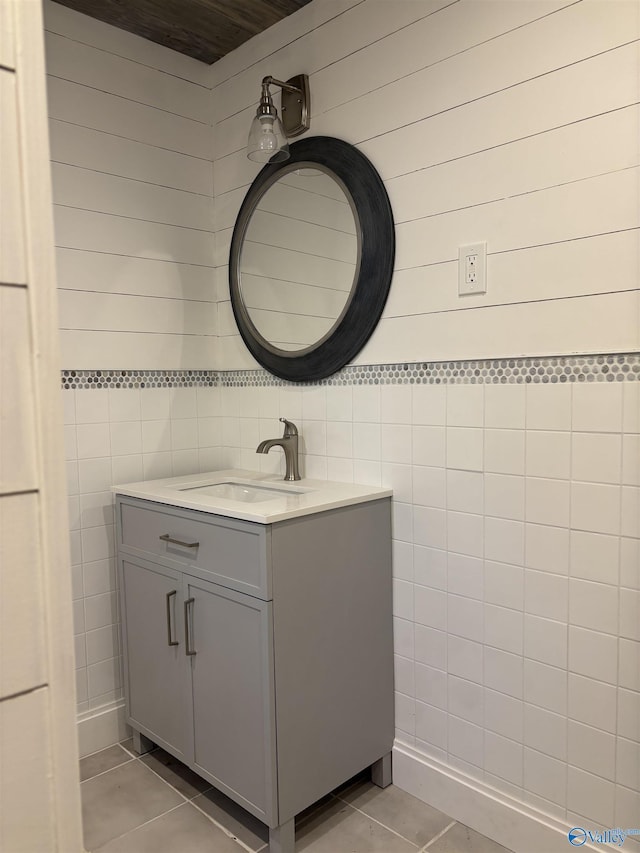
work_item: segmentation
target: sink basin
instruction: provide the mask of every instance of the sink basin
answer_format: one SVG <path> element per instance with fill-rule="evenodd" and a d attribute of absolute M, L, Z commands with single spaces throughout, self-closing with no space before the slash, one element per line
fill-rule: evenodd
<path fill-rule="evenodd" d="M 310 490 L 305 489 L 283 488 L 230 481 L 195 486 L 191 486 L 179 489 L 179 491 L 193 493 L 246 503 L 256 503 L 296 495 L 304 494 Z"/>

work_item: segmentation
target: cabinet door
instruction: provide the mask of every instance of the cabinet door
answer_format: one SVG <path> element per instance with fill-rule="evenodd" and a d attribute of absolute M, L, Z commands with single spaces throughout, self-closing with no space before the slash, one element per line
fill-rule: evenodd
<path fill-rule="evenodd" d="M 181 582 L 181 574 L 155 564 L 127 557 L 121 559 L 121 590 L 126 692 L 129 722 L 155 742 L 167 748 L 178 757 L 186 758 L 187 711 L 188 668 L 185 645 Z"/>
<path fill-rule="evenodd" d="M 190 577 L 185 579 L 185 585 L 191 652 L 191 666 L 194 733 L 194 768 L 246 809 L 269 824 L 275 817 L 275 775 L 273 671 L 271 617 L 271 603 Z"/>

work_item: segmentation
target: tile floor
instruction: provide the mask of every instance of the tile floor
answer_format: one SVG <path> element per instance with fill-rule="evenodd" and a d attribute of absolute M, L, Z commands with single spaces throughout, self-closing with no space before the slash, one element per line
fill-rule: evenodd
<path fill-rule="evenodd" d="M 161 749 L 138 757 L 130 740 L 81 759 L 81 774 L 85 848 L 92 853 L 238 853 L 244 851 L 268 853 L 268 833 L 266 827 Z M 296 853 L 422 853 L 510 853 L 506 849 L 393 786 L 381 790 L 361 775 L 299 816 L 296 821 Z"/>

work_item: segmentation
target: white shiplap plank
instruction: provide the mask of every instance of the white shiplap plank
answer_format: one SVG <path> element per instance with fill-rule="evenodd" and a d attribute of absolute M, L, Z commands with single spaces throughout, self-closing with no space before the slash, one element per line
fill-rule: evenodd
<path fill-rule="evenodd" d="M 522 138 L 636 103 L 640 100 L 640 84 L 637 71 L 640 60 L 640 47 L 637 43 L 622 47 L 475 101 L 360 144 L 360 148 L 372 159 L 385 179 L 400 175 Z M 333 122 L 326 132 L 335 130 Z M 401 146 L 402 157 L 397 156 Z"/>
<path fill-rule="evenodd" d="M 230 255 L 230 249 L 232 238 L 233 228 L 229 228 L 216 232 L 215 259 L 215 267 L 228 266 Z"/>
<path fill-rule="evenodd" d="M 51 724 L 49 709 L 50 695 L 47 687 L 0 703 L 0 796 L 2 807 L 2 822 L 0 843 L 4 851 L 36 851 L 55 850 L 58 846 L 53 830 L 55 822 L 52 801 L 52 789 L 54 774 L 50 759 L 50 744 L 49 735 Z M 29 732 L 29 743 L 27 749 L 19 733 Z"/>
<path fill-rule="evenodd" d="M 640 106 L 633 106 L 539 135 L 387 181 L 387 185 L 396 223 L 496 200 L 635 166 L 640 163 L 639 133 L 640 123 Z"/>
<path fill-rule="evenodd" d="M 218 338 L 218 363 L 226 366 L 222 369 L 236 370 L 243 369 L 258 369 L 261 367 L 250 354 L 239 334 Z"/>
<path fill-rule="evenodd" d="M 50 32 L 57 33 L 96 48 L 140 63 L 163 72 L 204 86 L 208 85 L 210 70 L 207 65 L 177 52 L 77 12 L 50 0 L 44 0 L 43 7 L 45 29 Z"/>
<path fill-rule="evenodd" d="M 209 196 L 213 194 L 212 166 L 208 161 L 160 148 L 153 144 L 147 144 L 117 136 L 118 128 L 108 133 L 52 119 L 50 125 L 51 160 L 56 163 L 62 163 L 96 171 Z"/>
<path fill-rule="evenodd" d="M 116 216 L 56 206 L 54 212 L 56 243 L 58 247 L 71 248 L 129 256 L 208 266 L 212 264 L 213 257 L 214 235 L 206 232 L 148 222 Z"/>
<path fill-rule="evenodd" d="M 214 221 L 217 230 L 229 228 L 233 228 L 239 211 L 245 196 L 248 188 L 244 187 L 240 188 L 216 197 Z"/>
<path fill-rule="evenodd" d="M 64 206 L 139 219 L 207 231 L 211 231 L 213 224 L 213 199 L 206 196 L 159 186 L 58 163 L 52 163 L 53 200 L 55 204 Z"/>
<path fill-rule="evenodd" d="M 59 248 L 56 253 L 56 263 L 58 286 L 67 290 L 90 290 L 98 292 L 160 297 L 172 299 L 191 300 L 202 302 L 216 302 L 216 296 L 213 270 L 208 267 L 174 263 L 170 260 L 156 260 L 98 253 L 80 250 Z"/>
<path fill-rule="evenodd" d="M 633 352 L 640 348 L 640 293 L 631 292 L 529 303 L 382 320 L 370 340 L 354 361 L 361 364 L 406 361 L 425 361 L 477 359 L 580 353 Z"/>
<path fill-rule="evenodd" d="M 295 44 L 295 51 L 304 57 L 304 72 L 310 76 L 311 94 L 314 100 L 314 73 L 343 59 L 343 57 L 359 51 L 395 32 L 423 19 L 427 19 L 440 9 L 449 5 L 453 0 L 421 0 L 417 2 L 390 3 L 386 0 L 370 0 L 368 2 L 355 5 L 343 14 L 311 29 L 300 37 Z M 248 67 L 232 78 L 216 86 L 216 121 L 222 121 L 241 109 L 257 103 L 260 92 L 259 86 L 261 78 L 268 74 L 282 80 L 301 72 L 291 66 L 291 48 L 287 45 L 281 50 L 269 55 L 267 61 L 256 64 L 255 57 Z M 312 101 L 314 115 L 323 110 Z M 339 81 L 339 92 L 345 81 Z"/>
<path fill-rule="evenodd" d="M 395 82 L 359 99 L 357 113 L 349 103 L 332 111 L 348 138 L 357 133 L 360 139 L 370 138 L 493 93 L 510 86 L 514 86 L 624 44 L 638 38 L 638 11 L 632 4 L 585 2 L 572 5 L 554 14 L 462 53 L 400 81 Z"/>
<path fill-rule="evenodd" d="M 487 250 L 494 253 L 548 243 L 581 238 L 592 235 L 638 227 L 640 218 L 638 202 L 638 167 L 614 173 L 453 212 L 400 224 L 396 229 L 397 241 L 396 269 L 403 269 L 457 259 L 459 246 L 483 240 L 487 242 Z"/>
<path fill-rule="evenodd" d="M 186 335 L 213 335 L 216 330 L 216 309 L 214 304 L 191 301 L 72 290 L 59 290 L 60 328 L 64 330 L 74 329 L 79 330 L 116 331 Z"/>
<path fill-rule="evenodd" d="M 248 187 L 257 176 L 260 171 L 257 164 L 247 158 L 246 153 L 246 147 L 235 152 L 217 158 L 213 165 L 214 185 L 217 196 L 242 187 Z"/>
<path fill-rule="evenodd" d="M 13 22 L 14 8 L 13 10 L 14 0 L 4 0 L 0 5 L 0 64 L 8 69 L 15 69 L 15 62 L 14 26 Z"/>
<path fill-rule="evenodd" d="M 213 279 L 214 285 L 214 291 L 216 296 L 216 300 L 218 303 L 222 300 L 229 299 L 229 287 L 228 264 L 225 264 L 217 267 L 213 271 L 214 275 Z"/>
<path fill-rule="evenodd" d="M 19 138 L 15 78 L 14 72 L 0 69 L 0 104 L 2 104 L 2 129 L 0 133 L 0 283 L 26 283 L 23 210 L 21 182 L 21 168 L 19 154 Z"/>
<path fill-rule="evenodd" d="M 34 489 L 38 482 L 37 477 L 35 451 L 34 399 L 33 380 L 31 369 L 31 331 L 29 317 L 28 294 L 26 288 L 11 287 L 0 285 L 0 494 Z"/>
<path fill-rule="evenodd" d="M 48 91 L 49 117 L 110 133 L 115 133 L 126 138 L 210 160 L 212 152 L 211 128 L 198 122 L 78 84 L 53 77 L 48 77 Z"/>
<path fill-rule="evenodd" d="M 53 33 L 46 33 L 47 71 L 49 75 L 82 84 L 92 89 L 117 95 L 132 101 L 151 106 L 207 124 L 210 122 L 210 95 L 208 89 L 126 58 L 83 44 L 73 39 Z"/>
<path fill-rule="evenodd" d="M 632 44 L 480 99 L 364 142 L 359 134 L 351 140 L 369 157 L 385 180 L 423 169 L 565 125 L 635 104 L 640 100 L 640 81 L 638 75 L 640 48 L 638 44 Z M 214 164 L 216 193 L 224 193 L 249 185 L 259 171 L 243 149 L 218 159 Z M 313 119 L 312 133 L 344 137 L 343 130 L 330 113 Z M 359 110 L 356 101 L 352 109 Z"/>
<path fill-rule="evenodd" d="M 510 87 L 627 43 L 637 37 L 638 20 L 635 8 L 629 3 L 617 3 L 612 6 L 589 2 L 572 5 L 533 23 L 451 57 L 401 80 L 390 83 L 358 99 L 357 108 L 350 102 L 331 110 L 331 127 L 340 128 L 338 135 L 345 139 L 366 140 Z M 251 110 L 246 110 L 217 125 L 218 156 L 240 149 L 245 143 L 247 120 Z M 395 56 L 389 55 L 388 66 L 393 67 Z M 314 133 L 318 131 L 314 122 Z"/>
<path fill-rule="evenodd" d="M 412 27 L 404 27 L 385 38 L 374 42 L 357 53 L 347 54 L 342 60 L 322 69 L 310 79 L 315 94 L 314 115 L 320 114 L 439 62 L 555 12 L 570 4 L 574 0 L 521 0 L 515 3 L 511 0 L 462 0 L 458 3 L 448 4 L 437 13 L 418 21 Z M 394 6 L 388 3 L 390 15 L 394 13 Z M 393 56 L 393 64 L 388 63 Z"/>
<path fill-rule="evenodd" d="M 142 334 L 138 332 L 90 331 L 80 330 L 62 330 L 60 334 L 61 348 L 61 363 L 63 369 L 96 369 L 100 368 L 119 369 L 215 369 L 218 363 L 216 337 L 212 336 L 199 336 L 156 334 Z"/>
<path fill-rule="evenodd" d="M 221 338 L 233 335 L 239 335 L 238 328 L 234 317 L 233 312 L 229 298 L 229 292 L 218 302 L 218 334 Z"/>
<path fill-rule="evenodd" d="M 487 255 L 487 294 L 464 297 L 458 297 L 458 261 L 454 261 L 397 271 L 394 275 L 390 292 L 383 316 L 387 318 L 447 311 L 483 308 L 493 305 L 544 300 L 637 289 L 640 278 L 640 231 L 636 229 L 589 238 Z"/>
<path fill-rule="evenodd" d="M 0 673 L 0 699 L 28 690 L 47 681 L 42 613 L 43 607 L 42 577 L 41 572 L 39 497 L 36 493 L 0 496 L 0 595 L 0 648 L 12 650 L 10 656 L 4 657 Z M 24 553 L 27 542 L 29 547 L 29 559 L 24 561 Z"/>

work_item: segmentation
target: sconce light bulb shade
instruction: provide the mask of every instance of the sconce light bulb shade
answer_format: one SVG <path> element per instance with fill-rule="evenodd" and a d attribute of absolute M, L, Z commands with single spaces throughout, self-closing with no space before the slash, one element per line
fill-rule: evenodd
<path fill-rule="evenodd" d="M 253 120 L 250 130 L 247 148 L 247 157 L 253 161 L 263 163 L 272 163 L 281 162 L 289 158 L 289 146 L 281 123 L 277 115 L 258 114 Z"/>

